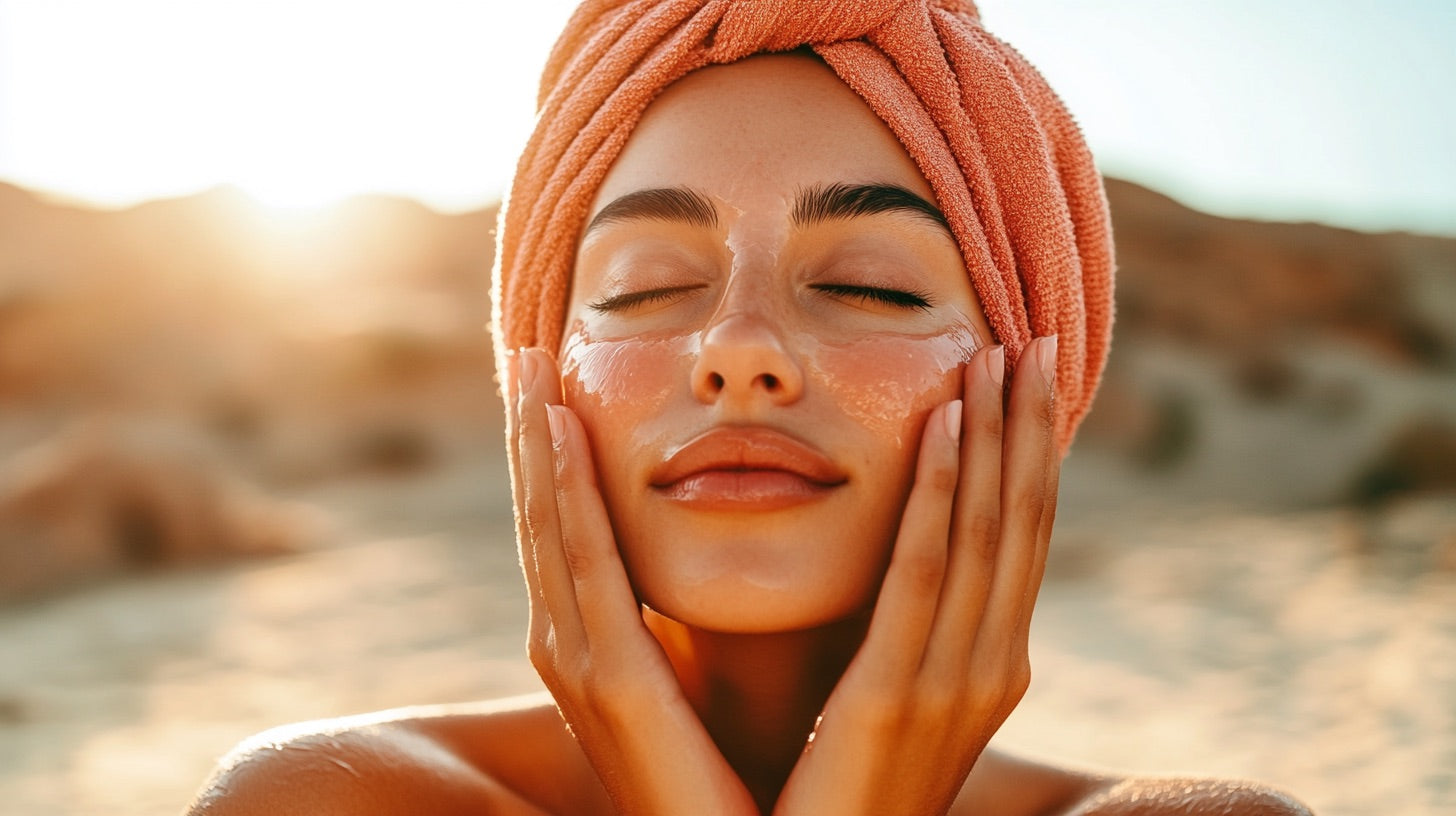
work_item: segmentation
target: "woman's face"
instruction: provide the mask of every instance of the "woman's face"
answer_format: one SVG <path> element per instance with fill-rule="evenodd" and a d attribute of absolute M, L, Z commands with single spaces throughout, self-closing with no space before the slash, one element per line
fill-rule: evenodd
<path fill-rule="evenodd" d="M 913 475 L 922 424 L 931 408 L 958 395 L 962 365 L 989 334 L 955 244 L 933 205 L 930 189 L 892 133 L 825 65 L 805 56 L 779 55 L 699 70 L 668 88 L 649 108 L 600 188 L 581 239 L 561 356 L 566 400 L 588 429 L 602 491 L 625 564 L 642 601 L 666 616 L 717 631 L 756 632 L 801 629 L 843 619 L 872 603 L 893 543 Z"/>

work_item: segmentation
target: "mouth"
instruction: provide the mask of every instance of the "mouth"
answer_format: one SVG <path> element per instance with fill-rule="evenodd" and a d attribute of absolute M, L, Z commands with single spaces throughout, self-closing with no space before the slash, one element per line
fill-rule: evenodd
<path fill-rule="evenodd" d="M 722 427 L 706 432 L 671 453 L 651 475 L 651 488 L 666 499 L 691 509 L 733 511 L 782 509 L 821 499 L 849 481 L 847 474 L 821 452 L 781 432 L 759 427 Z"/>

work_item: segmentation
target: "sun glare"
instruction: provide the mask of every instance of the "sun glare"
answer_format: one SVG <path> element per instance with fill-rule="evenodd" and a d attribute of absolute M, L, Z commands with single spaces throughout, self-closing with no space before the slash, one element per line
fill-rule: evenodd
<path fill-rule="evenodd" d="M 280 211 L 316 209 L 358 192 L 385 192 L 415 197 L 441 210 L 474 209 L 498 197 L 531 124 L 535 75 L 572 4 L 567 0 L 539 0 L 526 11 L 507 4 L 422 0 L 407 6 L 316 0 L 238 4 L 149 0 L 122 3 L 88 0 L 58 4 L 0 1 L 0 178 L 114 207 L 229 184 Z"/>
<path fill-rule="evenodd" d="M 294 184 L 282 179 L 266 179 L 254 181 L 240 180 L 235 183 L 246 195 L 262 206 L 281 215 L 309 215 L 335 206 L 349 196 L 363 191 L 349 189 L 347 185 L 325 185 L 309 180 L 300 180 Z"/>

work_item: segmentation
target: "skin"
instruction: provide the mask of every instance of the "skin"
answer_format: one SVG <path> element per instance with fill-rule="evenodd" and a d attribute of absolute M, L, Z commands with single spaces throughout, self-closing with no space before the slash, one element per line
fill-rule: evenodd
<path fill-rule="evenodd" d="M 518 533 L 531 608 L 528 650 L 550 697 L 384 714 L 266 733 L 233 754 L 195 804 L 193 813 L 926 814 L 1304 813 L 1298 804 L 1264 788 L 1208 781 L 1130 780 L 1030 764 L 986 748 L 1029 684 L 1027 638 L 1054 517 L 1059 462 L 1053 440 L 1055 338 L 1037 338 L 1008 378 L 950 237 L 932 215 L 903 208 L 814 219 L 794 216 L 805 191 L 841 185 L 885 185 L 932 202 L 926 182 L 882 123 L 816 60 L 778 55 L 697 71 L 655 100 L 603 184 L 582 238 L 560 358 L 532 348 L 513 355 L 505 379 Z M 760 463 L 746 474 L 717 465 L 664 481 L 662 470 L 702 435 L 769 434 L 819 464 L 817 481 Z M 702 205 L 695 215 L 648 213 L 616 203 L 658 189 L 691 190 Z"/>
<path fill-rule="evenodd" d="M 645 190 L 664 188 L 697 192 L 718 223 L 705 225 L 656 217 L 619 219 L 593 225 L 580 244 L 564 346 L 565 401 L 584 424 L 594 456 L 614 464 L 599 471 L 600 485 L 624 560 L 642 601 L 673 619 L 716 632 L 781 632 L 825 625 L 867 608 L 883 574 L 912 480 L 922 426 L 931 409 L 960 395 L 961 367 L 989 333 L 950 232 L 924 215 L 900 211 L 796 225 L 791 210 L 811 190 L 838 184 L 884 184 L 934 200 L 927 184 L 884 124 L 823 68 L 805 59 L 777 57 L 748 67 L 769 91 L 776 80 L 791 75 L 802 82 L 773 94 L 735 92 L 736 71 L 701 71 L 667 91 L 644 118 L 598 192 L 593 212 Z M 847 480 L 816 502 L 774 513 L 745 507 L 706 513 L 648 489 L 654 468 L 694 437 L 725 425 L 772 428 L 823 452 Z M 876 302 L 848 285 L 919 294 L 921 307 Z M 630 297 L 661 292 L 661 298 L 633 305 Z"/>

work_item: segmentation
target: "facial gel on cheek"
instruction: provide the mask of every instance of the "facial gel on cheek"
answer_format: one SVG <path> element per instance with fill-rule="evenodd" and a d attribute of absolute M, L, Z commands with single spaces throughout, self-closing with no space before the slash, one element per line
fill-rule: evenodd
<path fill-rule="evenodd" d="M 698 335 L 640 335 L 618 340 L 594 340 L 579 319 L 573 325 L 564 343 L 560 358 L 564 391 L 570 405 L 587 419 L 604 418 L 616 424 L 661 415 L 673 393 L 675 385 L 698 352 Z"/>
<path fill-rule="evenodd" d="M 924 414 L 937 404 L 955 396 L 947 393 L 959 379 L 954 376 L 980 346 L 974 330 L 958 324 L 940 333 L 929 335 L 874 333 L 846 343 L 826 343 L 810 335 L 799 338 L 806 350 L 807 376 L 830 396 L 849 416 L 876 435 L 893 437 L 900 448 L 916 442 L 910 438 Z"/>

